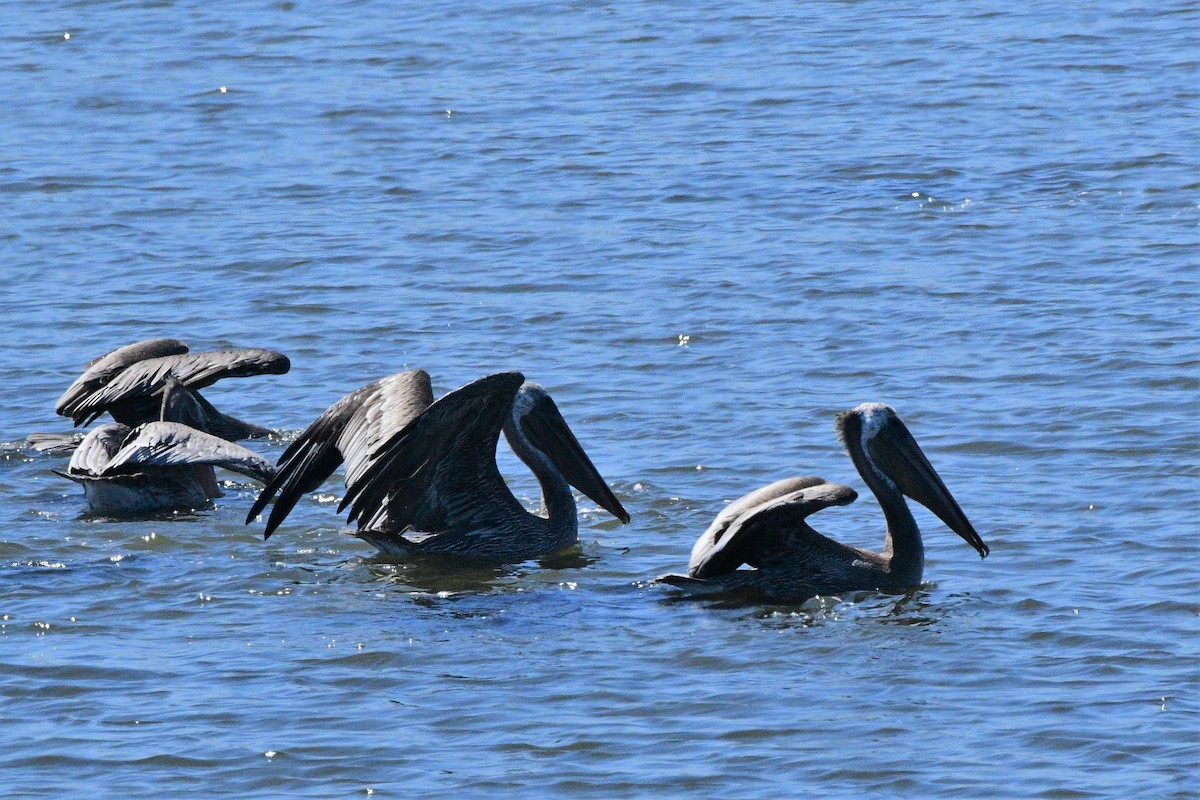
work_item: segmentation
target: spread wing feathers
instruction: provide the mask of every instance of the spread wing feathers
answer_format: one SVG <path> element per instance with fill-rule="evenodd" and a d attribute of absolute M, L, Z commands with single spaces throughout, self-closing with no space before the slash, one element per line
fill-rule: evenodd
<path fill-rule="evenodd" d="M 689 563 L 694 564 L 718 545 L 732 523 L 746 511 L 761 506 L 785 495 L 813 486 L 819 485 L 825 482 L 822 478 L 810 476 L 799 476 L 779 480 L 758 489 L 729 504 L 717 516 L 706 531 L 700 536 L 694 545 Z"/>
<path fill-rule="evenodd" d="M 117 423 L 111 423 L 98 426 L 89 432 L 74 450 L 68 466 L 68 473 L 74 475 L 99 475 L 120 449 L 132 430 L 128 426 Z"/>
<path fill-rule="evenodd" d="M 148 358 L 128 365 L 91 391 L 65 404 L 60 400 L 58 413 L 71 417 L 79 424 L 88 422 L 114 406 L 151 397 L 157 391 L 168 374 L 173 374 L 184 386 L 193 391 L 205 388 L 225 377 L 243 377 L 264 374 L 285 374 L 290 368 L 290 360 L 281 353 L 257 348 L 242 348 L 192 353 L 185 353 Z"/>
<path fill-rule="evenodd" d="M 456 532 L 463 533 L 494 528 L 515 515 L 526 513 L 504 482 L 494 459 L 501 430 L 524 378 L 519 372 L 494 374 L 465 385 L 437 401 L 381 447 L 362 476 L 351 484 L 338 510 L 351 506 L 348 522 L 357 521 L 359 529 L 375 529 L 386 522 L 387 529 L 397 532 L 407 529 L 429 533 Z"/>
<path fill-rule="evenodd" d="M 247 524 L 260 513 L 275 495 L 279 496 L 264 530 L 268 538 L 304 494 L 319 488 L 343 461 L 347 464 L 346 481 L 348 485 L 368 467 L 370 457 L 384 440 L 401 430 L 433 402 L 430 378 L 422 369 L 392 375 L 371 383 L 345 396 L 332 405 L 302 432 L 279 458 L 277 475 L 263 489 L 247 516 Z"/>
<path fill-rule="evenodd" d="M 90 396 L 131 365 L 149 359 L 187 353 L 189 348 L 182 342 L 175 339 L 162 338 L 143 341 L 121 347 L 89 362 L 83 374 L 79 376 L 57 401 L 55 408 L 56 413 L 62 416 L 76 417 L 76 408 Z"/>
<path fill-rule="evenodd" d="M 234 471 L 266 483 L 275 473 L 273 465 L 260 455 L 246 448 L 180 423 L 170 422 L 149 422 L 135 429 L 124 442 L 120 449 L 99 473 L 99 478 L 144 471 L 148 467 L 169 467 L 189 465 L 210 465 Z"/>
<path fill-rule="evenodd" d="M 858 497 L 852 488 L 811 478 L 794 478 L 765 487 L 754 494 L 763 493 L 760 504 L 745 504 L 741 513 L 728 524 L 722 534 L 713 538 L 710 547 L 694 549 L 688 572 L 690 577 L 701 578 L 730 573 L 744 563 L 754 567 L 785 565 L 794 570 L 807 562 L 820 563 L 831 557 L 841 556 L 849 548 L 817 533 L 804 521 L 809 515 L 833 505 L 847 505 Z M 779 488 L 789 480 L 802 487 L 779 495 Z"/>
<path fill-rule="evenodd" d="M 378 399 L 361 405 L 352 422 L 338 437 L 338 447 L 346 461 L 344 481 L 347 486 L 354 484 L 369 467 L 373 456 L 384 442 L 401 430 L 433 404 L 434 400 L 429 375 L 421 369 L 391 376 L 379 381 Z"/>

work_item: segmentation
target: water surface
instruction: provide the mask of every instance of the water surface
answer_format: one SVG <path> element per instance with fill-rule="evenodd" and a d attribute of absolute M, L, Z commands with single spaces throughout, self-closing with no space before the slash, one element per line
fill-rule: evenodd
<path fill-rule="evenodd" d="M 1200 761 L 1196 575 L 1200 154 L 1200 10 L 1188 3 L 1014 6 L 985 1 L 954 4 L 820 2 L 789 10 L 737 4 L 488 5 L 458 10 L 415 4 L 203 3 L 7 4 L 0 56 L 8 97 L 0 133 L 0 258 L 3 264 L 0 450 L 0 796 L 158 796 L 173 790 L 213 797 L 450 796 L 946 797 L 1190 797 Z M 87 517 L 79 490 L 49 472 L 65 461 L 20 448 L 27 431 L 63 429 L 52 404 L 88 360 L 123 343 L 166 334 L 198 348 L 264 345 L 291 355 L 291 374 L 221 384 L 207 393 L 222 409 L 279 430 L 283 439 L 257 446 L 272 457 L 328 403 L 369 380 L 409 367 L 428 369 L 440 394 L 486 373 L 515 368 L 546 386 L 634 519 L 626 528 L 584 501 L 580 555 L 467 573 L 380 563 L 340 525 L 337 481 L 304 500 L 269 543 L 241 521 L 256 489 L 238 478 L 215 506 L 192 515 L 122 522 Z M 928 581 L 907 598 L 866 594 L 788 607 L 675 602 L 648 578 L 684 568 L 693 540 L 727 502 L 780 476 L 815 473 L 868 495 L 813 520 L 827 534 L 878 547 L 884 522 L 833 435 L 833 413 L 870 399 L 895 405 L 993 551 L 985 562 L 922 509 Z M 537 505 L 534 480 L 503 447 L 500 461 L 518 497 Z"/>

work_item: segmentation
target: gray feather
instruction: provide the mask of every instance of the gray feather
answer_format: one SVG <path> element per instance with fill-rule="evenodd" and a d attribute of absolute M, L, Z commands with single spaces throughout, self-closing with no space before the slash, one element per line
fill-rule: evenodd
<path fill-rule="evenodd" d="M 278 493 L 278 499 L 268 520 L 264 535 L 269 537 L 305 493 L 315 490 L 345 461 L 347 485 L 356 480 L 370 464 L 370 460 L 383 441 L 392 436 L 433 403 L 432 386 L 428 375 L 422 369 L 395 374 L 373 382 L 339 399 L 305 429 L 279 458 L 277 476 L 265 486 L 247 516 L 247 522 L 256 517 Z"/>
<path fill-rule="evenodd" d="M 846 505 L 857 499 L 857 493 L 848 487 L 808 477 L 788 479 L 769 485 L 738 502 L 734 517 L 708 546 L 694 549 L 688 572 L 689 576 L 702 578 L 731 572 L 744 564 L 758 567 L 781 559 L 793 564 L 797 557 L 820 558 L 830 547 L 840 552 L 850 549 L 821 535 L 809 527 L 805 521 L 808 516 L 832 505 Z M 781 493 L 787 487 L 802 487 Z M 803 539 L 803 547 L 798 546 L 797 539 Z"/>
<path fill-rule="evenodd" d="M 182 424 L 173 422 L 151 422 L 143 425 L 132 432 L 104 468 L 98 473 L 99 477 L 108 477 L 142 471 L 157 467 L 173 467 L 189 465 L 208 465 L 234 471 L 264 482 L 274 476 L 274 468 L 269 461 L 249 449 Z"/>

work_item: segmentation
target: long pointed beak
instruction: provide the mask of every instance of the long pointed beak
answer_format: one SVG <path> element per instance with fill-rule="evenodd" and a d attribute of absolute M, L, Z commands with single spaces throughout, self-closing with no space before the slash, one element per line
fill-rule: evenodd
<path fill-rule="evenodd" d="M 549 456 L 568 483 L 626 524 L 630 521 L 630 517 L 590 459 L 552 402 L 537 406 L 536 411 L 525 415 L 521 423 L 526 436 L 534 446 Z"/>
<path fill-rule="evenodd" d="M 975 548 L 982 558 L 989 554 L 990 549 L 975 530 L 968 519 L 906 427 L 897 420 L 876 438 L 886 440 L 886 447 L 873 448 L 875 455 L 902 493 L 923 505 L 941 519 L 947 526 Z"/>

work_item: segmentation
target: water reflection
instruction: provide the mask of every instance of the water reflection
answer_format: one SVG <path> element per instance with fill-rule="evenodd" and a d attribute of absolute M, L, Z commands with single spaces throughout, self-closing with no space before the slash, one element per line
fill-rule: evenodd
<path fill-rule="evenodd" d="M 930 593 L 920 588 L 910 591 L 895 601 L 885 615 L 876 619 L 882 624 L 922 626 L 931 625 L 938 621 L 939 606 L 930 599 Z"/>
<path fill-rule="evenodd" d="M 178 522 L 183 521 L 192 522 L 204 518 L 208 512 L 214 508 L 210 502 L 204 507 L 142 513 L 125 516 L 116 516 L 84 510 L 76 517 L 77 521 L 93 523 L 123 523 L 127 524 L 133 522 Z"/>
<path fill-rule="evenodd" d="M 674 594 L 660 598 L 664 604 L 691 602 L 711 610 L 747 610 L 753 618 L 773 626 L 789 627 L 798 624 L 805 628 L 832 622 L 844 622 L 865 619 L 885 625 L 914 626 L 930 626 L 942 621 L 955 608 L 968 600 L 968 596 L 934 597 L 935 584 L 927 583 L 901 595 L 890 595 L 875 591 L 860 591 L 838 595 L 816 596 L 799 603 L 768 603 L 744 596 L 722 595 L 704 597 Z"/>
<path fill-rule="evenodd" d="M 393 588 L 409 593 L 421 593 L 444 598 L 462 594 L 479 594 L 521 587 L 523 579 L 531 573 L 542 575 L 555 571 L 583 569 L 597 562 L 598 558 L 584 553 L 576 547 L 537 560 L 514 565 L 472 561 L 443 554 L 419 554 L 400 560 L 393 556 L 381 554 L 361 559 L 361 565 L 372 580 L 389 584 Z"/>

